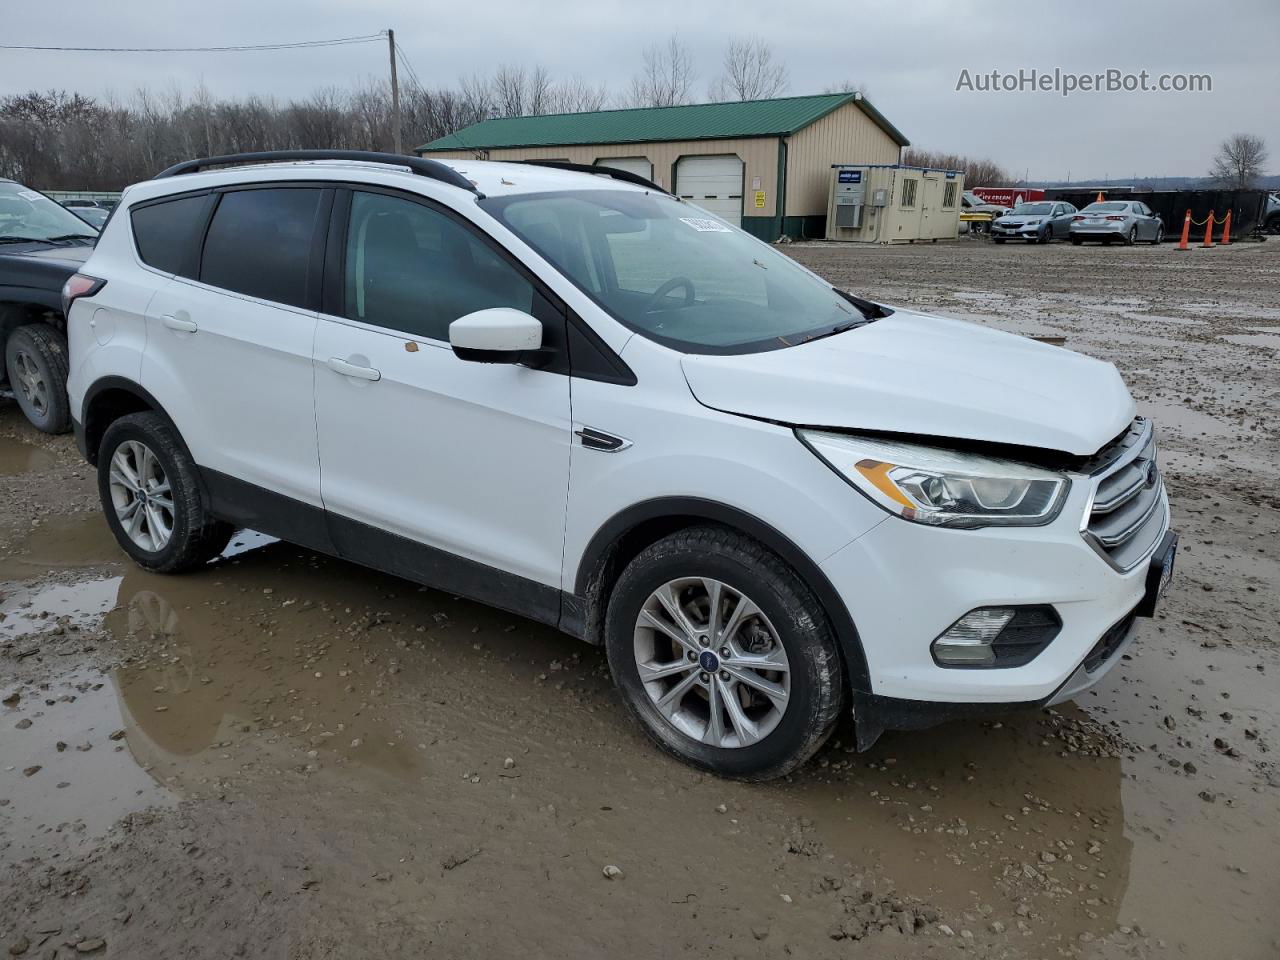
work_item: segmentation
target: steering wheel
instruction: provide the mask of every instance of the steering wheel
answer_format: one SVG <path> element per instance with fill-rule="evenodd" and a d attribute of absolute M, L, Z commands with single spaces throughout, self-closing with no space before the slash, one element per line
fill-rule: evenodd
<path fill-rule="evenodd" d="M 691 281 L 686 277 L 678 276 L 672 278 L 660 286 L 645 302 L 642 312 L 647 313 L 652 312 L 660 301 L 672 291 L 680 287 L 684 287 L 686 294 L 682 307 L 689 307 L 695 304 L 695 290 Z"/>

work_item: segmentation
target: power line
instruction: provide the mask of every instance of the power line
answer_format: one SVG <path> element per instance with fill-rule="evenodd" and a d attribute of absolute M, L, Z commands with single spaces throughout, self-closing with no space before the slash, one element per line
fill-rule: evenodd
<path fill-rule="evenodd" d="M 44 51 L 49 52 L 149 53 L 209 53 L 265 51 L 310 48 L 365 43 L 383 40 L 385 33 L 371 35 L 321 40 L 249 45 L 236 45 L 205 47 L 84 47 L 0 44 L 0 49 Z"/>
<path fill-rule="evenodd" d="M 399 61 L 405 69 L 413 83 L 417 88 L 419 92 L 425 92 L 425 88 L 422 85 L 415 71 L 399 43 L 397 42 L 395 46 Z"/>

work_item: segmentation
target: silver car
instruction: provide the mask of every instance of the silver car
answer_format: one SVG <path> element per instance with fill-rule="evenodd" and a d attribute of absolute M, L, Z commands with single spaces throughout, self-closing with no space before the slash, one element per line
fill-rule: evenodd
<path fill-rule="evenodd" d="M 1070 226 L 1070 239 L 1072 243 L 1078 245 L 1087 240 L 1096 240 L 1106 244 L 1116 240 L 1131 245 L 1140 241 L 1146 241 L 1156 245 L 1162 241 L 1164 234 L 1163 223 L 1159 216 L 1143 203 L 1138 201 L 1102 201 L 1089 204 L 1072 218 Z"/>
<path fill-rule="evenodd" d="M 1066 238 L 1069 234 L 1072 218 L 1078 211 L 1074 205 L 1061 201 L 1035 201 L 1019 203 L 1012 211 L 992 222 L 991 237 L 995 242 L 1000 243 L 1007 239 L 1021 239 L 1031 242 L 1046 243 L 1055 238 Z"/>

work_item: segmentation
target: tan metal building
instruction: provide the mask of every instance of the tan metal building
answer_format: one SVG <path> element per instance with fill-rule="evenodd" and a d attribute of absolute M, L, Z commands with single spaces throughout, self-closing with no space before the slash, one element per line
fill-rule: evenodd
<path fill-rule="evenodd" d="M 825 237 L 832 166 L 839 163 L 896 164 L 908 140 L 858 92 L 762 100 L 495 119 L 482 122 L 416 148 L 418 154 L 444 158 L 504 160 L 542 159 L 618 167 L 651 179 L 656 184 L 770 241 L 784 234 L 797 239 Z"/>

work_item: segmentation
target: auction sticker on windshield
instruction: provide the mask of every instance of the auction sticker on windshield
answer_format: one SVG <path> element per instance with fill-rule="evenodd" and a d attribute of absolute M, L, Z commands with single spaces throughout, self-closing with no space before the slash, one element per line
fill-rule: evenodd
<path fill-rule="evenodd" d="M 707 218 L 678 218 L 684 223 L 701 232 L 731 232 L 729 227 L 715 220 Z"/>

